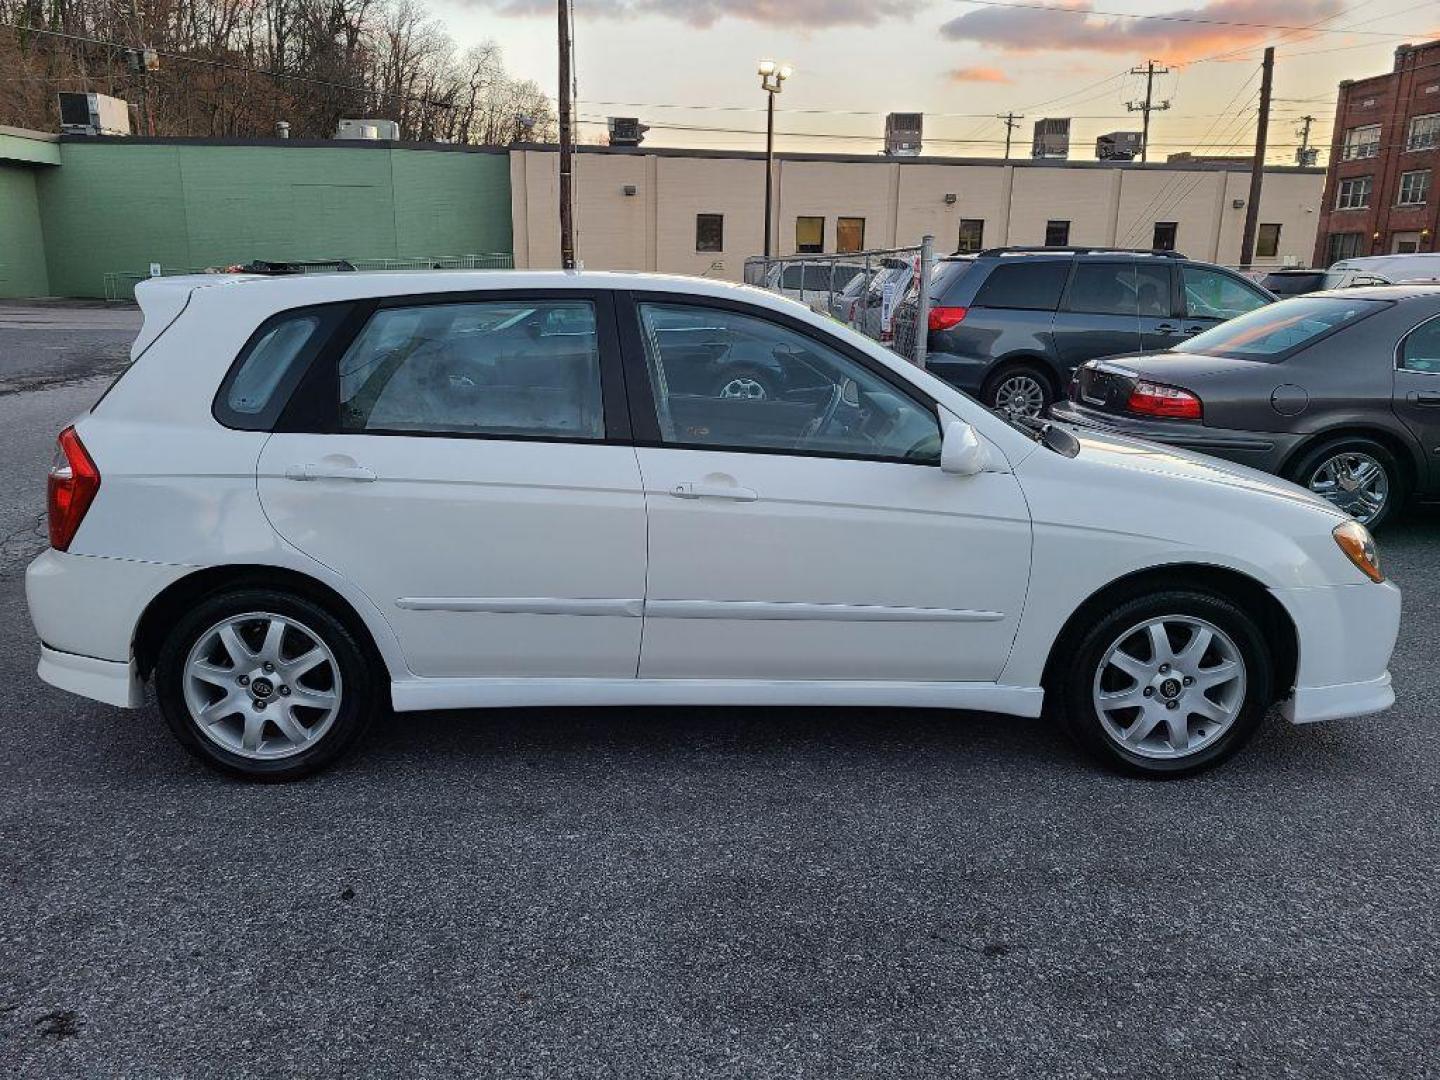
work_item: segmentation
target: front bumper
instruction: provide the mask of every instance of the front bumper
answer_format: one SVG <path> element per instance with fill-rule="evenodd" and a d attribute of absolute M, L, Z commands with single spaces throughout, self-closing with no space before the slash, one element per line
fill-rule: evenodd
<path fill-rule="evenodd" d="M 1055 403 L 1051 410 L 1051 419 L 1083 429 L 1134 438 L 1216 456 L 1277 475 L 1283 463 L 1302 436 L 1281 432 L 1253 432 L 1207 427 L 1192 421 L 1149 420 L 1100 412 L 1068 400 Z"/>
<path fill-rule="evenodd" d="M 1391 583 L 1362 583 L 1342 586 L 1274 589 L 1272 593 L 1291 616 L 1299 637 L 1298 667 L 1294 695 L 1282 705 L 1282 713 L 1295 724 L 1372 714 L 1392 706 L 1394 697 L 1388 665 L 1398 634 L 1401 611 L 1401 591 Z"/>

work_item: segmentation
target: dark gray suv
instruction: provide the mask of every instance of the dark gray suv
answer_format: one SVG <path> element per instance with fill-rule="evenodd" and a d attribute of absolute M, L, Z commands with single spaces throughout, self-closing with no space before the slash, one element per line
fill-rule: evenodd
<path fill-rule="evenodd" d="M 930 371 L 990 406 L 1018 416 L 1038 416 L 1063 394 L 1076 368 L 1087 360 L 1112 355 L 1167 348 L 1228 319 L 1272 302 L 1275 296 L 1235 272 L 1174 253 L 1093 248 L 1006 248 L 941 259 L 931 280 L 927 363 Z M 913 323 L 918 306 L 913 292 L 896 312 L 896 320 Z"/>

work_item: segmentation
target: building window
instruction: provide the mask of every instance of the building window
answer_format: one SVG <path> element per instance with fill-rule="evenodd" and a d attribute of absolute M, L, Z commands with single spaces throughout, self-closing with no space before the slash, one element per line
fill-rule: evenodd
<path fill-rule="evenodd" d="M 1176 247 L 1176 241 L 1178 222 L 1155 222 L 1152 237 L 1152 250 L 1174 251 Z"/>
<path fill-rule="evenodd" d="M 1378 155 L 1380 143 L 1381 125 L 1375 124 L 1350 128 L 1345 132 L 1341 155 L 1341 160 L 1348 160 L 1374 157 Z"/>
<path fill-rule="evenodd" d="M 1407 151 L 1430 149 L 1440 146 L 1440 113 L 1415 116 L 1410 120 L 1407 131 L 1406 146 Z"/>
<path fill-rule="evenodd" d="M 1282 226 L 1278 223 L 1260 223 L 1258 228 L 1255 252 L 1256 257 L 1263 258 L 1277 258 Z"/>
<path fill-rule="evenodd" d="M 1061 247 L 1069 245 L 1070 221 L 1066 220 L 1049 220 L 1046 225 L 1045 238 L 1045 247 Z"/>
<path fill-rule="evenodd" d="M 700 213 L 696 215 L 696 230 L 695 251 L 700 252 L 722 252 L 724 248 L 723 239 L 723 214 Z"/>
<path fill-rule="evenodd" d="M 1361 209 L 1369 207 L 1373 181 L 1373 177 L 1366 176 L 1340 180 L 1335 206 L 1336 210 Z"/>
<path fill-rule="evenodd" d="M 840 253 L 851 253 L 864 250 L 865 219 L 858 217 L 839 217 L 837 221 L 836 251 Z"/>
<path fill-rule="evenodd" d="M 979 252 L 983 249 L 984 219 L 962 219 L 959 224 L 956 254 L 974 254 Z"/>
<path fill-rule="evenodd" d="M 1397 198 L 1397 206 L 1415 206 L 1425 204 L 1428 200 L 1431 181 L 1431 171 L 1427 169 L 1401 173 Z"/>
<path fill-rule="evenodd" d="M 1327 266 L 1339 261 L 1356 257 L 1360 254 L 1363 237 L 1363 233 L 1333 233 L 1328 236 L 1326 262 Z"/>
<path fill-rule="evenodd" d="M 824 249 L 824 218 L 816 216 L 801 216 L 796 218 L 796 234 L 795 245 L 797 253 L 821 253 Z"/>

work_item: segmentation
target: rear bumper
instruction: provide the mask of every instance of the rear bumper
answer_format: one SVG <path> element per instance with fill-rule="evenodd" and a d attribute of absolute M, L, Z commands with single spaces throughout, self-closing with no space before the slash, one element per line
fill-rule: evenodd
<path fill-rule="evenodd" d="M 108 704 L 128 708 L 138 708 L 143 702 L 143 687 L 133 662 L 112 661 L 62 652 L 42 643 L 37 673 L 44 682 L 59 689 Z"/>
<path fill-rule="evenodd" d="M 1101 413 L 1070 401 L 1060 401 L 1051 408 L 1051 416 L 1054 420 L 1088 430 L 1140 439 L 1212 455 L 1275 474 L 1302 436 L 1279 432 L 1253 432 L 1207 427 L 1188 421 L 1147 420 Z"/>
<path fill-rule="evenodd" d="M 1401 611 L 1401 591 L 1391 583 L 1365 584 L 1272 590 L 1295 624 L 1300 642 L 1295 692 L 1282 706 L 1282 713 L 1296 724 L 1370 714 L 1390 707 L 1395 702 L 1388 665 L 1398 634 Z"/>

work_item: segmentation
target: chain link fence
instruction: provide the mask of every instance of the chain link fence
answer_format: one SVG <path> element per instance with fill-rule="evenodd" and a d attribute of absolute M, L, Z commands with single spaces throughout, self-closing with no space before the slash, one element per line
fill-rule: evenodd
<path fill-rule="evenodd" d="M 745 261 L 744 282 L 787 296 L 864 334 L 924 368 L 927 333 L 919 329 L 928 326 L 929 294 L 918 285 L 931 277 L 935 264 L 934 239 L 927 235 L 919 246 L 836 254 L 804 254 L 776 257 L 754 256 Z"/>
<path fill-rule="evenodd" d="M 515 265 L 511 253 L 496 252 L 474 254 L 388 258 L 285 262 L 299 273 L 335 273 L 343 266 L 356 271 L 442 270 L 511 269 Z M 103 274 L 105 300 L 114 302 L 133 300 L 135 285 L 149 278 L 225 272 L 240 269 L 244 264 L 203 267 L 178 267 L 156 264 L 147 272 L 111 271 Z"/>

